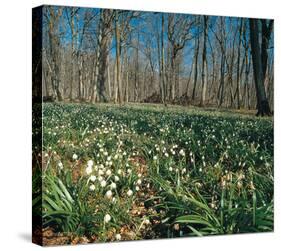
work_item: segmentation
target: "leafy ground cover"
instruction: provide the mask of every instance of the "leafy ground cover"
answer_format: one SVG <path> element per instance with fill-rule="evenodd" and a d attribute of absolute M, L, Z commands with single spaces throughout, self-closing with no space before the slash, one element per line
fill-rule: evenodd
<path fill-rule="evenodd" d="M 42 165 L 42 170 L 37 164 L 34 168 L 43 180 L 42 216 L 43 220 L 43 240 L 45 245 L 55 244 L 80 243 L 192 236 L 273 231 L 273 123 L 271 119 L 257 118 L 248 114 L 192 108 L 166 107 L 154 105 L 137 105 L 120 107 L 112 105 L 49 104 L 43 106 L 43 148 L 42 153 L 34 151 L 35 156 Z M 33 206 L 41 209 L 41 201 L 40 196 L 33 198 Z"/>

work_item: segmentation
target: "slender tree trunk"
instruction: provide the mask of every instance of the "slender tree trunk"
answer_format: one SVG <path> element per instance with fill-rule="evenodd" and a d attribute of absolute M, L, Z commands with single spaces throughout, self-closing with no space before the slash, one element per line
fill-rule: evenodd
<path fill-rule="evenodd" d="M 237 109 L 240 109 L 240 80 L 239 76 L 240 78 L 240 55 L 241 43 L 242 39 L 241 39 L 243 23 L 243 19 L 242 18 L 240 22 L 239 33 L 239 42 L 237 56 L 237 79 L 236 86 L 237 102 Z"/>
<path fill-rule="evenodd" d="M 165 76 L 165 58 L 164 37 L 164 22 L 165 22 L 164 18 L 164 14 L 162 12 L 161 21 L 161 80 L 162 98 L 162 102 L 165 106 L 166 104 L 166 93 Z"/>
<path fill-rule="evenodd" d="M 119 105 L 120 103 L 121 105 L 123 101 L 122 92 L 121 73 L 121 67 L 120 63 L 121 51 L 120 34 L 119 26 L 119 22 L 118 17 L 119 19 L 119 13 L 117 9 L 115 12 L 115 30 L 116 48 L 116 62 L 117 78 L 118 96 Z"/>
<path fill-rule="evenodd" d="M 110 61 L 110 57 L 108 53 L 107 60 L 107 74 L 108 90 L 109 100 L 113 99 L 112 98 L 111 92 L 112 92 L 111 86 L 111 82 L 110 69 L 110 63 L 109 65 Z"/>
<path fill-rule="evenodd" d="M 198 66 L 198 62 L 199 46 L 199 34 L 196 40 L 195 50 L 194 55 L 195 60 L 194 63 L 194 80 L 193 85 L 192 100 L 194 101 L 195 99 L 195 95 L 197 84 Z"/>
<path fill-rule="evenodd" d="M 201 73 L 202 81 L 202 92 L 200 104 L 202 106 L 206 105 L 205 104 L 206 94 L 207 76 L 207 70 L 206 53 L 206 45 L 207 31 L 207 27 L 208 17 L 204 15 L 203 17 L 204 21 L 204 26 L 203 31 L 204 29 L 203 36 L 203 43 L 202 60 L 202 75 Z"/>

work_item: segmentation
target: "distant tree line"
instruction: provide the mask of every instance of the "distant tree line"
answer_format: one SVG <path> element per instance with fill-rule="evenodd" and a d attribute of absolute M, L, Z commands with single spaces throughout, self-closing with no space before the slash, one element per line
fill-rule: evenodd
<path fill-rule="evenodd" d="M 113 102 L 122 104 L 128 102 L 155 102 L 153 103 L 211 106 L 234 108 L 258 109 L 258 115 L 270 115 L 273 104 L 274 79 L 273 20 L 230 17 L 147 12 L 69 7 L 43 6 L 43 70 L 42 74 L 43 82 L 43 96 L 51 96 L 58 101 L 97 102 Z"/>

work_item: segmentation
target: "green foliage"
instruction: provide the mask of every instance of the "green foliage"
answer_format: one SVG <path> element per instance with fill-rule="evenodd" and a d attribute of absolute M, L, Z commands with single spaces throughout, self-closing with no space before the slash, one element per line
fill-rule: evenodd
<path fill-rule="evenodd" d="M 124 225 L 135 233 L 131 238 L 136 239 L 150 237 L 196 236 L 267 231 L 273 231 L 273 125 L 271 120 L 218 112 L 208 112 L 192 109 L 186 111 L 155 106 L 116 107 L 107 105 L 44 104 L 43 115 L 43 149 L 44 153 L 43 190 L 43 211 L 44 227 L 50 226 L 58 232 L 73 233 L 80 236 L 84 235 L 89 237 L 95 235 L 99 241 L 109 240 L 108 232 L 119 233 Z M 131 212 L 143 201 L 146 209 L 145 215 L 137 216 Z M 145 219 L 150 219 L 152 224 L 150 231 L 154 234 L 143 230 Z M 105 215 L 110 215 L 110 220 L 105 222 Z M 34 199 L 34 204 L 38 204 L 39 200 Z"/>

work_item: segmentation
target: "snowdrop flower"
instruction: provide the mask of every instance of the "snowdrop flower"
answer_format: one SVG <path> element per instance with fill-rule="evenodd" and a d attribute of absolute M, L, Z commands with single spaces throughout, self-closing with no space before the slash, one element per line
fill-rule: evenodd
<path fill-rule="evenodd" d="M 173 170 L 173 168 L 171 167 L 169 167 L 169 171 L 172 172 Z"/>
<path fill-rule="evenodd" d="M 145 219 L 144 222 L 144 224 L 149 225 L 147 224 L 151 224 L 150 223 L 149 219 Z"/>
<path fill-rule="evenodd" d="M 93 185 L 90 185 L 89 189 L 92 191 L 96 190 L 95 189 L 95 185 L 91 184 Z"/>
<path fill-rule="evenodd" d="M 74 159 L 72 160 L 77 160 L 78 156 L 77 154 L 73 154 L 72 158 Z"/>
<path fill-rule="evenodd" d="M 169 155 L 166 151 L 164 155 L 167 157 L 169 157 Z"/>
<path fill-rule="evenodd" d="M 91 174 L 90 179 L 92 182 L 95 182 L 96 178 L 97 180 L 96 176 L 92 175 Z"/>
<path fill-rule="evenodd" d="M 113 198 L 112 197 L 112 191 L 110 190 L 109 189 L 106 193 L 106 197 L 109 199 Z"/>
<path fill-rule="evenodd" d="M 112 171 L 108 169 L 106 172 L 106 175 L 109 176 L 110 176 L 112 172 L 110 172 Z"/>
<path fill-rule="evenodd" d="M 116 189 L 117 185 L 116 187 L 116 183 L 112 182 L 110 186 L 112 190 L 113 189 Z"/>
<path fill-rule="evenodd" d="M 105 187 L 106 186 L 106 182 L 107 181 L 103 180 L 100 182 L 101 186 L 101 187 Z"/>
<path fill-rule="evenodd" d="M 94 163 L 93 160 L 89 160 L 87 163 L 87 165 L 92 167 Z"/>
<path fill-rule="evenodd" d="M 136 186 L 135 189 L 137 191 L 141 190 L 140 189 L 139 186 Z"/>
<path fill-rule="evenodd" d="M 157 156 L 155 156 L 154 155 L 153 160 L 157 160 Z"/>
<path fill-rule="evenodd" d="M 118 176 L 115 176 L 114 178 L 115 182 L 118 182 L 120 180 Z"/>
<path fill-rule="evenodd" d="M 120 176 L 122 174 L 122 170 L 120 169 L 119 168 L 117 172 Z"/>
<path fill-rule="evenodd" d="M 127 194 L 129 197 L 133 195 L 133 191 L 132 190 L 128 190 Z"/>
<path fill-rule="evenodd" d="M 85 171 L 87 175 L 91 174 L 92 172 L 92 166 L 87 166 L 86 170 Z"/>
<path fill-rule="evenodd" d="M 142 182 L 141 179 L 138 179 L 137 182 L 138 185 L 141 185 Z"/>
<path fill-rule="evenodd" d="M 185 153 L 183 149 L 181 149 L 179 153 L 181 156 L 185 156 Z"/>
<path fill-rule="evenodd" d="M 107 213 L 104 217 L 104 222 L 107 223 L 111 220 L 111 216 L 108 214 Z"/>
<path fill-rule="evenodd" d="M 58 166 L 61 170 L 63 169 L 63 165 L 62 162 L 60 162 L 59 161 Z"/>
<path fill-rule="evenodd" d="M 127 172 L 129 174 L 131 174 L 132 170 L 130 169 L 128 169 Z"/>
<path fill-rule="evenodd" d="M 121 239 L 121 235 L 120 234 L 116 234 L 115 238 L 116 238 L 117 241 L 120 241 Z"/>
<path fill-rule="evenodd" d="M 104 175 L 104 171 L 103 170 L 99 170 L 98 173 L 100 175 Z"/>

